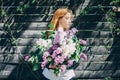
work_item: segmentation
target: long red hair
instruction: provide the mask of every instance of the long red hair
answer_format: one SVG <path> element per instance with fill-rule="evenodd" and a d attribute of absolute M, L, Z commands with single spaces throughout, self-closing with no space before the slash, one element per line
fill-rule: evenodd
<path fill-rule="evenodd" d="M 60 8 L 56 10 L 51 21 L 52 25 L 53 23 L 53 28 L 49 29 L 52 30 L 57 30 L 59 19 L 66 15 L 68 13 L 72 14 L 71 15 L 72 18 L 73 16 L 73 14 L 71 10 L 67 8 Z M 64 30 L 68 30 L 65 26 L 64 29 Z"/>

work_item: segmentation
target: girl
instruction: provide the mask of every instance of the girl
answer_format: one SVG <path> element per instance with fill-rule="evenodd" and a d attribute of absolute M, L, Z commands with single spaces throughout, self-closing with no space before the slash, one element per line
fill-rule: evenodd
<path fill-rule="evenodd" d="M 52 30 L 53 30 L 57 32 L 60 32 L 59 38 L 60 36 L 59 40 L 60 38 L 59 42 L 58 40 L 54 40 L 55 43 L 59 43 L 63 38 L 67 30 L 69 30 L 73 16 L 73 15 L 72 11 L 67 8 L 60 8 L 56 10 L 51 21 L 51 22 L 53 25 L 53 27 L 49 29 Z M 75 77 L 74 71 L 72 70 L 68 70 L 65 74 L 64 72 L 62 76 L 60 77 L 62 78 L 53 79 L 55 78 L 52 79 L 51 76 L 53 75 L 51 71 L 50 73 L 50 70 L 46 69 L 44 69 L 43 74 L 45 77 L 51 80 L 70 80 L 71 78 Z M 56 67 L 54 66 L 49 66 L 49 68 L 53 69 Z M 56 34 L 57 36 L 57 33 Z"/>

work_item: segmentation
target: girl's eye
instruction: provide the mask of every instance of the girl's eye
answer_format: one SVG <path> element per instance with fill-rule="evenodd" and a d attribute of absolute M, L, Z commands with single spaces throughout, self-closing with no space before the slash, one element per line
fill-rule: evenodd
<path fill-rule="evenodd" d="M 69 17 L 66 17 L 66 19 L 69 19 Z"/>
<path fill-rule="evenodd" d="M 68 19 L 68 17 L 65 18 Z"/>

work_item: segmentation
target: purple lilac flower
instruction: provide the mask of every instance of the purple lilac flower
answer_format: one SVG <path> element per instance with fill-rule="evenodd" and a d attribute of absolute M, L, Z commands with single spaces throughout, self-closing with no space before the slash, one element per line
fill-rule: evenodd
<path fill-rule="evenodd" d="M 67 66 L 65 65 L 61 65 L 61 71 L 64 72 L 65 71 Z"/>
<path fill-rule="evenodd" d="M 48 62 L 47 61 L 47 60 L 44 60 L 41 65 L 41 66 L 43 70 Z"/>
<path fill-rule="evenodd" d="M 49 48 L 48 51 L 50 53 L 52 53 L 53 49 L 52 51 L 52 48 Z"/>
<path fill-rule="evenodd" d="M 64 57 L 60 56 L 58 56 L 54 59 L 55 65 L 59 65 L 57 64 L 62 63 L 64 62 Z"/>
<path fill-rule="evenodd" d="M 68 67 L 72 66 L 73 62 L 72 60 L 68 60 Z"/>
<path fill-rule="evenodd" d="M 58 48 L 60 46 L 58 44 L 54 44 L 52 48 L 54 50 Z"/>
<path fill-rule="evenodd" d="M 54 52 L 54 53 L 59 54 L 62 52 L 62 48 L 58 47 Z"/>
<path fill-rule="evenodd" d="M 50 54 L 48 53 L 50 52 L 44 52 L 42 57 L 44 61 Z"/>
<path fill-rule="evenodd" d="M 57 49 L 53 51 L 52 58 L 56 58 L 56 56 L 62 52 L 62 50 L 59 46 Z"/>
<path fill-rule="evenodd" d="M 87 61 L 87 57 L 85 53 L 81 53 L 80 56 L 82 60 Z"/>
<path fill-rule="evenodd" d="M 74 34 L 79 31 L 75 28 L 70 29 L 72 30 L 73 34 Z"/>
<path fill-rule="evenodd" d="M 73 34 L 74 33 L 70 30 L 66 32 L 68 36 L 72 36 Z"/>
<path fill-rule="evenodd" d="M 26 55 L 28 56 L 25 56 L 25 61 L 29 61 L 28 60 L 30 57 L 30 55 Z"/>
<path fill-rule="evenodd" d="M 69 31 L 70 36 L 74 36 L 74 34 L 72 30 Z"/>
<path fill-rule="evenodd" d="M 80 44 L 85 45 L 86 45 L 86 41 L 81 39 L 80 40 Z"/>
<path fill-rule="evenodd" d="M 72 29 L 66 32 L 67 33 L 67 37 L 70 38 L 72 38 L 75 34 L 75 33 L 79 31 L 75 28 L 72 28 Z"/>
<path fill-rule="evenodd" d="M 63 63 L 65 59 L 63 58 L 65 57 L 61 56 L 58 58 L 60 59 L 59 62 L 62 63 Z"/>
<path fill-rule="evenodd" d="M 58 65 L 59 63 L 59 58 L 55 57 L 55 60 L 54 58 L 55 65 Z"/>
<path fill-rule="evenodd" d="M 52 54 L 52 58 L 54 58 L 55 59 L 57 55 L 58 54 L 54 53 Z"/>

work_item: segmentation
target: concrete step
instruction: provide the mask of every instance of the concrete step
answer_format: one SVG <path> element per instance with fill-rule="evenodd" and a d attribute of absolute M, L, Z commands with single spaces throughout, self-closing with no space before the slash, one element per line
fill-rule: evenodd
<path fill-rule="evenodd" d="M 96 30 L 107 31 L 111 31 L 111 27 L 109 27 L 113 25 L 109 22 L 82 22 L 76 21 L 74 22 L 73 23 L 71 27 L 75 27 L 80 30 Z M 14 30 L 27 30 L 25 29 L 30 30 L 48 30 L 48 28 L 49 22 L 22 22 L 24 23 L 21 22 L 19 23 L 13 23 L 13 26 L 9 29 Z M 6 30 L 6 32 L 8 28 L 5 27 L 4 23 L 0 23 L 0 30 Z"/>
<path fill-rule="evenodd" d="M 86 38 L 112 38 L 112 32 L 110 31 L 100 31 L 86 30 L 82 31 L 84 30 L 78 30 L 80 31 L 76 34 L 78 38 L 83 38 L 81 39 Z M 14 36 L 16 38 L 40 38 L 41 37 L 40 32 L 42 31 L 36 30 L 28 30 L 22 31 L 24 30 L 17 30 L 19 31 L 15 30 L 13 31 L 12 32 L 12 36 Z M 10 32 L 6 31 L 0 31 L 0 37 L 3 38 L 11 38 L 10 35 L 11 37 L 10 33 L 11 35 L 11 30 Z"/>
<path fill-rule="evenodd" d="M 46 22 L 50 22 L 53 16 L 53 14 L 48 14 L 50 13 L 46 14 L 32 14 L 34 15 L 30 14 L 32 15 L 26 14 L 27 15 L 23 14 L 15 14 L 14 17 L 14 22 L 41 22 L 45 21 Z M 98 15 L 94 14 L 90 15 L 92 14 L 88 15 L 90 14 L 83 16 L 81 16 L 77 17 L 77 21 L 86 22 L 101 22 L 99 21 L 104 22 L 106 22 L 105 15 L 103 15 L 99 14 L 101 15 L 96 14 Z M 76 19 L 75 17 L 74 22 Z M 91 17 L 92 17 L 92 18 L 91 19 Z"/>
<path fill-rule="evenodd" d="M 0 62 L 4 62 L 17 63 L 22 59 L 23 59 L 25 55 L 27 55 L 31 52 L 34 50 L 31 48 L 32 49 L 27 49 L 21 50 L 20 48 L 18 49 L 14 49 L 14 50 L 13 52 L 13 48 L 11 48 L 8 50 L 5 48 L 3 48 L 1 52 L 0 50 L 1 55 L 0 56 Z M 92 52 L 89 53 L 89 51 L 84 53 L 86 54 L 88 58 L 87 62 L 90 62 L 88 61 L 93 62 L 99 62 L 97 63 L 101 62 L 105 63 L 104 62 L 106 63 L 110 61 L 113 62 L 111 61 L 116 62 L 120 62 L 119 59 L 120 58 L 119 53 L 114 53 L 114 54 L 107 51 L 107 49 L 103 49 L 105 50 L 101 52 L 95 51 L 93 51 L 97 53 L 92 54 L 94 53 Z M 21 48 L 23 48 L 22 46 Z M 102 53 L 103 52 L 105 53 Z"/>
<path fill-rule="evenodd" d="M 17 11 L 17 9 L 19 6 L 18 5 L 16 6 L 12 5 L 14 6 L 6 6 L 8 5 L 2 7 L 7 10 L 7 15 L 9 15 L 14 14 L 12 15 L 16 14 L 14 15 L 19 14 L 24 14 L 22 15 L 27 14 L 53 14 L 54 13 L 56 9 L 63 7 L 68 7 L 68 6 L 64 5 L 59 6 L 57 5 L 54 6 L 54 5 L 49 6 L 45 5 L 47 6 L 33 5 L 29 6 L 28 8 L 24 10 L 24 13 L 21 13 Z M 85 4 L 81 7 L 86 7 L 85 10 L 86 10 L 90 13 L 88 14 L 105 14 L 105 12 L 113 7 L 113 6 L 101 4 L 102 6 L 99 7 L 99 6 L 94 4 L 95 3 L 89 2 L 92 4 L 87 6 L 87 4 Z M 74 13 L 75 9 L 76 11 L 78 7 L 74 8 L 73 6 L 74 9 L 70 8 L 73 10 Z M 101 11 L 100 7 L 103 9 Z M 75 4 L 72 5 L 75 6 Z M 81 2 L 80 4 L 82 4 Z M 70 7 L 71 7 L 70 5 L 69 8 Z"/>
<path fill-rule="evenodd" d="M 34 49 L 37 47 L 32 45 L 32 46 L 28 46 L 27 44 L 26 46 L 20 46 L 20 45 L 17 45 L 18 46 L 10 45 L 9 43 L 4 46 L 0 46 L 0 48 L 1 50 L 0 50 L 1 52 L 4 52 L 4 51 L 8 53 L 9 52 L 10 53 L 14 52 L 13 50 L 15 49 L 15 50 L 18 50 L 16 48 L 20 49 L 20 51 L 23 51 L 22 53 L 24 53 L 24 51 L 28 53 L 33 50 L 34 51 Z M 103 46 L 87 46 L 85 47 L 86 51 L 90 51 L 90 54 L 92 53 L 92 54 L 101 54 L 102 55 L 102 54 L 106 54 L 110 52 L 111 49 L 111 47 L 113 47 L 113 48 L 119 48 L 120 46 L 118 45 L 118 46 L 112 46 L 113 45 L 105 46 L 103 45 Z M 116 50 L 119 51 L 119 50 Z M 29 50 L 31 50 L 29 51 Z M 30 44 L 30 43 L 29 43 Z M 15 52 L 16 52 L 16 51 Z M 27 51 L 28 51 L 28 52 Z M 18 53 L 18 52 L 17 53 Z"/>
<path fill-rule="evenodd" d="M 115 52 L 114 54 L 119 54 L 120 49 L 119 51 L 120 46 L 87 46 L 87 48 L 86 46 L 84 50 L 86 54 L 91 55 L 96 55 L 94 54 L 98 55 L 111 54 L 109 53 L 113 54 L 110 52 L 112 47 L 112 49 L 115 49 L 114 53 Z M 32 51 L 35 51 L 36 46 L 11 46 L 8 44 L 5 46 L 0 46 L 0 53 L 6 54 L 10 54 L 17 53 L 15 54 L 19 53 L 24 54 L 28 54 Z"/>
<path fill-rule="evenodd" d="M 76 77 L 84 79 L 88 78 L 91 79 L 103 79 L 107 77 L 119 78 L 120 77 L 119 73 L 120 73 L 119 69 L 118 71 L 112 70 L 107 70 L 103 71 L 99 70 L 101 71 L 75 71 L 76 75 Z"/>
<path fill-rule="evenodd" d="M 85 38 L 83 39 L 87 41 L 86 47 L 87 46 L 109 46 L 113 44 L 113 38 Z M 17 39 L 16 40 L 16 44 L 19 46 L 35 46 L 36 45 L 36 41 L 40 39 L 34 38 L 19 38 Z M 3 46 L 8 45 L 6 44 L 11 42 L 9 41 L 13 38 L 1 38 L 0 41 L 0 43 L 1 41 L 0 46 Z"/>
<path fill-rule="evenodd" d="M 85 71 L 83 70 L 88 71 L 101 71 L 105 70 L 106 71 L 111 70 L 115 70 L 117 68 L 119 71 L 120 69 L 120 62 L 114 62 L 116 63 L 108 62 L 80 62 L 78 66 L 76 67 L 75 71 Z M 0 65 L 0 69 L 4 68 L 2 69 L 9 71 L 9 70 L 13 70 L 15 67 L 15 66 L 19 67 L 19 65 L 24 65 L 26 69 L 28 66 L 29 65 L 31 67 L 29 63 L 25 62 L 18 63 L 14 62 L 9 62 L 5 61 L 7 62 L 3 62 L 1 63 L 0 61 L 1 67 Z M 6 67 L 3 67 L 4 66 Z"/>
<path fill-rule="evenodd" d="M 65 0 L 67 1 L 62 0 L 58 0 L 54 1 L 48 0 L 49 1 L 46 0 L 45 1 L 41 1 L 37 4 L 40 6 L 49 6 L 53 5 L 57 6 L 62 6 L 67 4 L 70 3 L 70 5 L 83 3 L 84 1 L 75 0 L 77 1 L 71 0 Z M 104 6 L 109 6 L 110 5 L 109 2 L 111 1 L 106 1 L 102 0 L 98 1 L 100 0 L 91 0 L 90 3 L 92 5 L 97 6 L 98 4 L 102 4 Z M 8 1 L 2 1 L 4 2 L 4 6 L 7 6 L 11 4 L 12 3 L 13 3 L 13 1 L 11 1 L 7 0 Z M 15 4 L 11 6 L 17 6 L 21 3 L 18 3 L 22 0 L 20 0 L 14 1 L 14 3 Z M 30 6 L 35 6 L 35 4 L 34 4 Z M 63 4 L 60 4 L 61 3 Z M 57 5 L 55 5 L 55 4 L 56 4 Z"/>
<path fill-rule="evenodd" d="M 18 65 L 14 64 L 2 64 L 1 63 L 2 67 L 4 67 L 5 70 L 2 70 L 0 73 L 0 78 L 8 78 L 8 80 L 10 76 L 11 78 L 12 79 L 16 80 L 19 79 L 23 80 L 26 79 L 30 78 L 28 79 L 32 80 L 32 79 L 36 80 L 36 78 L 40 78 L 38 79 L 42 78 L 42 72 L 41 70 L 33 72 L 30 65 L 26 64 L 16 64 Z M 98 71 L 94 70 L 75 70 L 76 78 L 81 79 L 92 79 L 90 80 L 94 79 L 93 80 L 109 78 L 111 77 L 111 79 L 114 78 L 112 79 L 116 78 L 116 79 L 120 77 L 119 73 L 120 75 L 120 70 L 115 71 L 117 70 L 96 70 Z"/>

